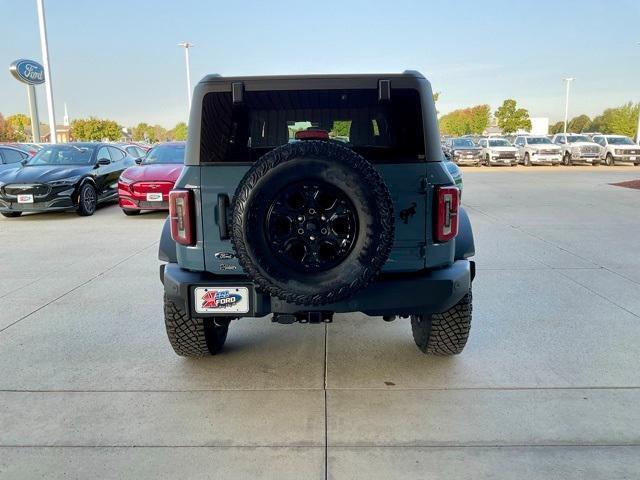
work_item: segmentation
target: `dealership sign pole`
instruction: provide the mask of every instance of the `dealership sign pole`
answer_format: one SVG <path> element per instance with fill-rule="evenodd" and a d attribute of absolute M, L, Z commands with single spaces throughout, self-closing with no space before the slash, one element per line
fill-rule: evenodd
<path fill-rule="evenodd" d="M 40 143 L 40 128 L 35 86 L 43 83 L 45 79 L 43 66 L 33 60 L 19 59 L 10 64 L 10 73 L 19 81 L 27 85 L 27 93 L 29 104 L 29 109 L 31 121 L 31 129 L 34 142 Z"/>
<path fill-rule="evenodd" d="M 42 55 L 44 70 L 45 85 L 47 101 L 49 126 L 50 128 L 50 143 L 54 144 L 57 143 L 57 134 L 56 130 L 54 106 L 52 89 L 48 50 L 45 16 L 43 0 L 36 0 L 37 4 L 38 20 L 39 25 Z"/>

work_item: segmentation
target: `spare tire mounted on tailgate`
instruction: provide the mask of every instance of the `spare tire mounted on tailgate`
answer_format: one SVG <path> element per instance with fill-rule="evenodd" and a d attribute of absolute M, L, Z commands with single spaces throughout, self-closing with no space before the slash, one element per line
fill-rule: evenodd
<path fill-rule="evenodd" d="M 241 266 L 257 285 L 268 294 L 288 302 L 305 305 L 318 305 L 330 303 L 349 297 L 372 281 L 387 260 L 393 243 L 394 231 L 393 204 L 388 190 L 381 176 L 369 162 L 350 149 L 330 141 L 306 140 L 286 144 L 274 149 L 259 159 L 242 179 L 235 193 L 232 208 L 231 239 Z"/>

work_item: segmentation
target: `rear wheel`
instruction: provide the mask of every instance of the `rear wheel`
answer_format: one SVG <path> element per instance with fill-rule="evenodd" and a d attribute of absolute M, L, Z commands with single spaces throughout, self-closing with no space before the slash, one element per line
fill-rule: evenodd
<path fill-rule="evenodd" d="M 9 218 L 16 218 L 21 216 L 22 214 L 22 212 L 0 212 L 4 217 Z"/>
<path fill-rule="evenodd" d="M 605 162 L 607 166 L 614 166 L 615 163 L 613 157 L 611 153 L 608 153 L 606 156 Z"/>
<path fill-rule="evenodd" d="M 90 216 L 94 214 L 97 206 L 97 193 L 95 188 L 89 183 L 85 183 L 80 189 L 78 205 L 77 214 L 81 216 Z"/>
<path fill-rule="evenodd" d="M 188 357 L 200 357 L 214 355 L 221 351 L 227 336 L 229 320 L 216 318 L 199 318 L 191 317 L 188 312 L 172 301 L 165 294 L 164 303 L 164 313 L 166 330 L 171 345 L 177 355 Z"/>
<path fill-rule="evenodd" d="M 140 214 L 141 213 L 140 210 L 128 209 L 122 209 L 123 213 L 128 216 L 135 216 Z"/>
<path fill-rule="evenodd" d="M 446 312 L 429 315 L 415 315 L 411 316 L 412 333 L 416 344 L 422 353 L 441 356 L 455 355 L 461 353 L 467 342 L 471 325 L 472 309 L 472 294 L 470 290 L 459 302 Z"/>

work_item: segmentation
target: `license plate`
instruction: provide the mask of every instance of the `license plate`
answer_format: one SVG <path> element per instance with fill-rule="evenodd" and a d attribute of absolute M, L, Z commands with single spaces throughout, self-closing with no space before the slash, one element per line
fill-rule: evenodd
<path fill-rule="evenodd" d="M 196 287 L 194 292 L 195 296 L 195 311 L 198 313 L 245 313 L 249 312 L 249 292 L 247 287 Z"/>
<path fill-rule="evenodd" d="M 162 193 L 147 193 L 146 196 L 147 201 L 152 202 L 159 202 L 163 201 L 163 197 Z"/>
<path fill-rule="evenodd" d="M 34 202 L 33 195 L 31 194 L 19 194 L 17 197 L 17 202 L 20 203 L 32 203 Z"/>
<path fill-rule="evenodd" d="M 635 161 L 637 159 L 635 158 L 637 157 L 634 156 L 630 157 L 630 159 L 631 161 Z"/>

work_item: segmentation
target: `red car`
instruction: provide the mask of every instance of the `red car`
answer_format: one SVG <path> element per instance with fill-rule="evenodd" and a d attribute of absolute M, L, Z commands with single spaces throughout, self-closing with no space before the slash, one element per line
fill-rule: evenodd
<path fill-rule="evenodd" d="M 167 142 L 153 147 L 146 154 L 139 165 L 127 168 L 121 175 L 118 182 L 118 190 L 119 204 L 126 215 L 137 215 L 142 210 L 168 210 L 168 196 L 183 168 L 185 152 L 185 142 Z"/>

